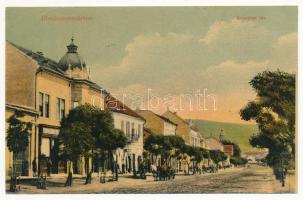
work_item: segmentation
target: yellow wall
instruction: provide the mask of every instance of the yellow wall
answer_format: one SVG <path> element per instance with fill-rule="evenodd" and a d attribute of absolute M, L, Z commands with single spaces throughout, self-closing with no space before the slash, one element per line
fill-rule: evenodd
<path fill-rule="evenodd" d="M 65 114 L 66 116 L 68 112 L 71 107 L 71 93 L 69 81 L 51 74 L 43 71 L 44 72 L 39 72 L 37 75 L 37 89 L 36 98 L 37 106 L 36 108 L 38 111 L 39 107 L 39 92 L 41 92 L 50 95 L 50 114 L 49 118 L 43 117 L 39 117 L 37 121 L 37 124 L 46 124 L 55 126 L 59 126 L 60 125 L 60 121 L 56 118 L 56 99 L 57 97 L 63 99 L 65 99 Z"/>
<path fill-rule="evenodd" d="M 176 135 L 182 137 L 184 140 L 186 144 L 190 144 L 190 128 L 188 124 L 184 122 L 184 121 L 174 114 L 169 111 L 166 112 L 162 115 L 167 118 L 173 122 L 177 124 L 178 124 L 176 131 Z"/>
<path fill-rule="evenodd" d="M 162 120 L 158 117 L 151 111 L 145 110 L 141 110 L 143 111 L 135 111 L 144 118 L 145 118 L 146 122 L 145 121 L 144 127 L 151 130 L 152 132 L 156 134 L 160 134 L 163 135 L 164 129 L 164 124 Z"/>

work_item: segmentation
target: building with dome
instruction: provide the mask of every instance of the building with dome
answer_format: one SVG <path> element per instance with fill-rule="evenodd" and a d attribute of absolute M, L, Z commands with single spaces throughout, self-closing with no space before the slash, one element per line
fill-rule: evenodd
<path fill-rule="evenodd" d="M 81 57 L 78 52 L 78 47 L 72 38 L 70 44 L 67 45 L 67 51 L 58 62 L 48 58 L 41 52 L 34 52 L 7 41 L 6 44 L 6 121 L 16 110 L 24 112 L 24 121 L 32 122 L 33 126 L 32 131 L 29 138 L 30 142 L 26 151 L 16 155 L 20 176 L 33 176 L 33 160 L 36 159 L 39 174 L 47 172 L 47 161 L 51 160 L 51 172 L 55 174 L 67 173 L 67 163 L 58 156 L 59 147 L 57 137 L 59 133 L 60 121 L 63 117 L 67 115 L 70 109 L 82 104 L 89 103 L 104 109 L 104 96 L 102 88 L 90 79 L 90 72 L 89 68 Z M 85 174 L 85 165 L 83 159 L 80 159 L 73 164 L 73 173 Z M 9 176 L 12 165 L 12 154 L 6 147 L 6 175 Z M 9 125 L 6 122 L 6 129 Z"/>

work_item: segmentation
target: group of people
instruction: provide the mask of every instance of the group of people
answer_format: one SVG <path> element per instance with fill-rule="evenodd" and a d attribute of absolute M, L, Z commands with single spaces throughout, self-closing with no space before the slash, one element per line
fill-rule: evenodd
<path fill-rule="evenodd" d="M 151 166 L 152 170 L 152 173 L 155 181 L 165 181 L 170 180 L 175 178 L 175 170 L 170 166 L 169 166 L 165 163 L 160 166 L 157 166 L 157 167 L 154 165 Z"/>
<path fill-rule="evenodd" d="M 33 161 L 32 160 L 32 165 L 33 177 L 37 177 L 38 175 L 37 161 L 35 157 Z M 47 168 L 47 176 L 50 176 L 52 167 L 52 162 L 50 158 L 47 158 L 46 162 Z"/>

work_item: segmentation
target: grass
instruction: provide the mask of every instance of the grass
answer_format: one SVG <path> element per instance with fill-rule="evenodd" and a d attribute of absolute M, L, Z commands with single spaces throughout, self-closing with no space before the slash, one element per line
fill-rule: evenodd
<path fill-rule="evenodd" d="M 240 147 L 243 153 L 244 152 L 257 150 L 249 144 L 249 139 L 253 134 L 258 132 L 258 127 L 256 126 L 258 125 L 229 123 L 212 121 L 202 120 L 193 120 L 194 125 L 198 128 L 203 137 L 205 137 L 214 136 L 218 138 L 220 134 L 221 129 L 223 129 L 224 133 L 224 139 L 230 140 L 237 143 Z"/>

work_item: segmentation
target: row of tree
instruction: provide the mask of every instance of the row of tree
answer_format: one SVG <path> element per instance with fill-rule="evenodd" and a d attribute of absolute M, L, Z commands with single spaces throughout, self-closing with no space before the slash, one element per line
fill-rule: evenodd
<path fill-rule="evenodd" d="M 157 157 L 161 155 L 161 164 L 169 163 L 173 157 L 178 160 L 182 160 L 186 162 L 189 169 L 190 165 L 190 162 L 193 162 L 193 173 L 195 172 L 195 168 L 200 164 L 203 159 L 211 159 L 217 164 L 227 159 L 227 156 L 222 152 L 218 150 L 207 150 L 203 148 L 199 147 L 195 147 L 185 144 L 184 140 L 180 137 L 176 136 L 151 135 L 144 141 L 144 148 L 148 153 Z"/>

